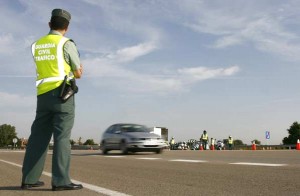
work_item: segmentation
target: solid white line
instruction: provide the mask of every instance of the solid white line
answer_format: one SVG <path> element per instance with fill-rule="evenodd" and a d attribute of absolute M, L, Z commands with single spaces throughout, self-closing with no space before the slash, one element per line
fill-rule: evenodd
<path fill-rule="evenodd" d="M 126 156 L 106 156 L 104 157 L 115 158 L 124 158 Z"/>
<path fill-rule="evenodd" d="M 137 158 L 135 159 L 146 160 L 157 160 L 162 158 L 155 158 L 145 157 L 143 158 Z"/>
<path fill-rule="evenodd" d="M 172 159 L 174 160 L 170 160 L 168 161 L 177 162 L 184 162 L 197 163 L 201 163 L 206 162 L 208 161 L 200 160 L 193 160 L 179 159 Z"/>
<path fill-rule="evenodd" d="M 85 188 L 95 192 L 110 196 L 130 196 L 130 195 L 123 193 L 115 191 L 101 187 L 86 183 L 72 179 L 71 180 L 73 183 L 82 184 L 84 187 Z M 22 165 L 21 165 L 11 162 L 0 159 L 0 161 L 8 164 L 22 168 Z M 52 176 L 52 174 L 44 171 L 43 174 L 43 175 L 47 176 L 51 178 Z"/>
<path fill-rule="evenodd" d="M 258 163 L 244 162 L 239 162 L 235 163 L 229 163 L 229 164 L 244 165 L 259 166 L 268 166 L 275 167 L 282 166 L 286 166 L 286 164 L 276 164 L 262 163 Z"/>

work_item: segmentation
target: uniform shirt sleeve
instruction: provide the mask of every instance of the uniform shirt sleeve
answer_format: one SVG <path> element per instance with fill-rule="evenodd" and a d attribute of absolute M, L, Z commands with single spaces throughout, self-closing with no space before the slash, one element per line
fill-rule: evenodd
<path fill-rule="evenodd" d="M 67 63 L 71 66 L 71 70 L 74 71 L 80 69 L 80 62 L 79 53 L 74 42 L 71 40 L 69 41 L 67 41 L 64 46 L 64 57 Z"/>

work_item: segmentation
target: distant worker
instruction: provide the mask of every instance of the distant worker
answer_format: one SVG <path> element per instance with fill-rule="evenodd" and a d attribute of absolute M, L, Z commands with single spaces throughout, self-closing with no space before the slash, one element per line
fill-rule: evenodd
<path fill-rule="evenodd" d="M 232 136 L 229 136 L 228 142 L 229 150 L 232 150 L 233 148 L 233 140 Z"/>
<path fill-rule="evenodd" d="M 170 148 L 171 150 L 175 150 L 175 140 L 173 136 L 170 141 Z"/>
<path fill-rule="evenodd" d="M 202 135 L 201 136 L 200 140 L 202 143 L 204 151 L 205 150 L 207 150 L 207 146 L 208 142 L 209 138 L 208 140 L 208 135 L 206 130 L 204 130 Z"/>

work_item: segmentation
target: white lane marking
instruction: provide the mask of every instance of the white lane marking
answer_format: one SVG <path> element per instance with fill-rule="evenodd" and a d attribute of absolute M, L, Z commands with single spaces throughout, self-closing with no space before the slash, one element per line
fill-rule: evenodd
<path fill-rule="evenodd" d="M 194 160 L 180 159 L 172 159 L 174 160 L 170 160 L 168 161 L 177 162 L 186 162 L 195 163 L 199 163 L 208 162 L 204 160 Z"/>
<path fill-rule="evenodd" d="M 95 192 L 110 196 L 130 196 L 130 195 L 123 193 L 115 191 L 101 187 L 94 185 L 86 183 L 72 179 L 71 180 L 73 183 L 82 184 L 84 188 L 88 189 Z M 0 159 L 0 161 L 8 164 L 22 168 L 22 165 L 21 165 L 11 162 Z M 43 175 L 47 176 L 51 178 L 52 176 L 52 174 L 44 171 L 43 174 Z"/>
<path fill-rule="evenodd" d="M 106 156 L 104 157 L 115 158 L 123 158 L 127 156 Z"/>
<path fill-rule="evenodd" d="M 162 158 L 155 158 L 145 157 L 143 158 L 137 158 L 135 159 L 146 160 L 157 160 Z"/>
<path fill-rule="evenodd" d="M 259 166 L 267 166 L 276 167 L 281 166 L 285 166 L 288 164 L 276 164 L 262 163 L 258 163 L 244 162 L 238 162 L 234 163 L 229 163 L 229 164 L 244 165 Z"/>

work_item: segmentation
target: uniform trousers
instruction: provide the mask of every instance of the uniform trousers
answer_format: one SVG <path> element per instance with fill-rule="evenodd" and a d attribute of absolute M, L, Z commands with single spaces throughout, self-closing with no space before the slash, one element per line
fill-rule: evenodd
<path fill-rule="evenodd" d="M 71 183 L 69 172 L 70 168 L 71 147 L 70 143 L 71 131 L 74 123 L 75 113 L 74 95 L 66 102 L 63 104 L 59 97 L 61 87 L 58 88 L 37 96 L 37 103 L 36 116 L 31 128 L 31 134 L 29 138 L 23 163 L 22 174 L 22 183 L 29 184 L 33 184 L 37 182 L 42 174 L 50 140 L 53 134 L 54 142 L 52 160 L 52 185 L 57 186 L 63 186 Z"/>

